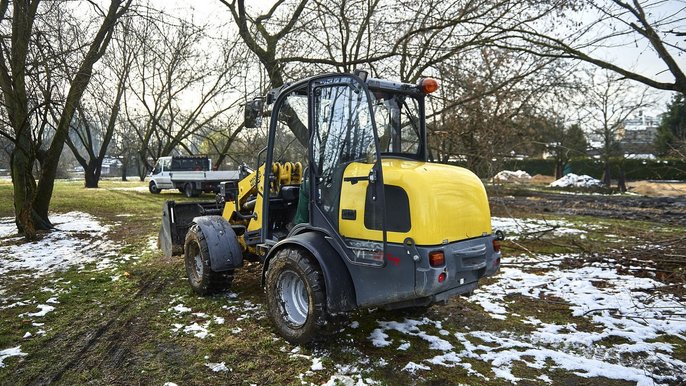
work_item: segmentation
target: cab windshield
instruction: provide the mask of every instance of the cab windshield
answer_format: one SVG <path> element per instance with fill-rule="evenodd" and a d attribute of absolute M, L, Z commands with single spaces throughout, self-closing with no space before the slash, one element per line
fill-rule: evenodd
<path fill-rule="evenodd" d="M 372 92 L 372 105 L 379 138 L 380 154 L 418 159 L 421 155 L 421 140 L 419 115 L 420 117 L 419 102 L 413 96 L 383 92 Z"/>

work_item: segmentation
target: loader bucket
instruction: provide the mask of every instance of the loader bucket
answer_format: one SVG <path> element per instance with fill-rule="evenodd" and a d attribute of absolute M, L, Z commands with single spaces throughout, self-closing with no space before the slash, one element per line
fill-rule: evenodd
<path fill-rule="evenodd" d="M 158 238 L 159 246 L 166 257 L 182 254 L 186 235 L 193 223 L 193 219 L 200 216 L 213 215 L 221 215 L 223 208 L 215 202 L 189 202 L 177 203 L 174 201 L 166 201 L 163 206 L 162 222 Z"/>

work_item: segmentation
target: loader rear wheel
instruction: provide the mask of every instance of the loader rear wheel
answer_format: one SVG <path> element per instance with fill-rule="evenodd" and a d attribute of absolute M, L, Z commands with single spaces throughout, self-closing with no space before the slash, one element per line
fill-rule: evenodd
<path fill-rule="evenodd" d="M 149 189 L 150 193 L 155 194 L 159 194 L 161 191 L 161 189 L 159 189 L 154 181 L 150 181 L 149 185 Z"/>
<path fill-rule="evenodd" d="M 310 342 L 322 334 L 326 322 L 325 291 L 323 277 L 318 265 L 303 250 L 285 248 L 277 253 L 269 263 L 266 275 L 266 291 L 268 311 L 270 318 L 281 336 L 291 343 L 302 344 Z"/>
<path fill-rule="evenodd" d="M 194 224 L 190 228 L 185 238 L 184 253 L 185 266 L 188 279 L 191 286 L 195 292 L 201 295 L 207 295 L 226 290 L 231 284 L 233 277 L 233 271 L 219 272 L 212 271 L 210 264 L 209 251 L 206 240 L 199 226 Z"/>

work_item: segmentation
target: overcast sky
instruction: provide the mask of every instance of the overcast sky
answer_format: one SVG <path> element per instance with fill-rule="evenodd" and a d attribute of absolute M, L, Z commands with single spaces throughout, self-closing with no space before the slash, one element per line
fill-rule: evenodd
<path fill-rule="evenodd" d="M 623 67 L 634 69 L 650 77 L 656 77 L 661 81 L 674 82 L 673 78 L 664 64 L 648 46 L 647 41 L 639 42 L 630 40 L 620 47 L 599 49 L 593 53 L 597 56 L 609 60 Z M 198 23 L 208 23 L 212 25 L 223 25 L 233 22 L 229 9 L 218 0 L 199 0 L 195 1 L 173 0 L 153 0 L 152 5 L 166 10 L 170 13 L 179 17 L 187 18 L 190 12 Z M 246 0 L 248 12 L 254 15 L 266 11 L 274 4 L 275 0 Z M 683 9 L 686 3 L 682 1 L 667 1 L 662 3 L 660 10 L 666 13 L 673 13 Z M 598 16 L 594 13 L 569 15 L 571 19 L 589 21 Z M 671 93 L 665 92 L 657 92 L 663 96 L 656 110 L 660 111 L 664 110 L 664 105 L 670 97 Z M 686 68 L 686 57 L 674 56 L 682 68 Z"/>

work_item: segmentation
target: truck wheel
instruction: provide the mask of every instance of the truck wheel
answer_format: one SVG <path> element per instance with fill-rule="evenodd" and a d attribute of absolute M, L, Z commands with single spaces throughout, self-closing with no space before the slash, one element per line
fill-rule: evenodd
<path fill-rule="evenodd" d="M 186 183 L 184 187 L 184 192 L 186 196 L 186 197 L 190 198 L 193 197 L 197 197 L 198 195 L 197 191 L 194 189 L 192 184 L 190 183 Z"/>
<path fill-rule="evenodd" d="M 150 181 L 149 185 L 149 189 L 150 193 L 155 194 L 159 194 L 161 191 L 161 189 L 159 189 L 154 181 Z"/>
<path fill-rule="evenodd" d="M 212 271 L 210 267 L 210 262 L 209 251 L 206 240 L 199 226 L 195 224 L 190 227 L 185 239 L 184 252 L 185 267 L 189 282 L 194 291 L 201 295 L 206 295 L 226 290 L 231 284 L 233 277 L 233 271 L 219 272 Z"/>
<path fill-rule="evenodd" d="M 270 318 L 281 336 L 291 343 L 300 344 L 308 343 L 321 334 L 326 323 L 325 296 L 323 277 L 317 264 L 304 252 L 298 249 L 285 248 L 277 253 L 274 258 L 270 261 L 266 275 L 266 291 L 268 311 Z"/>

